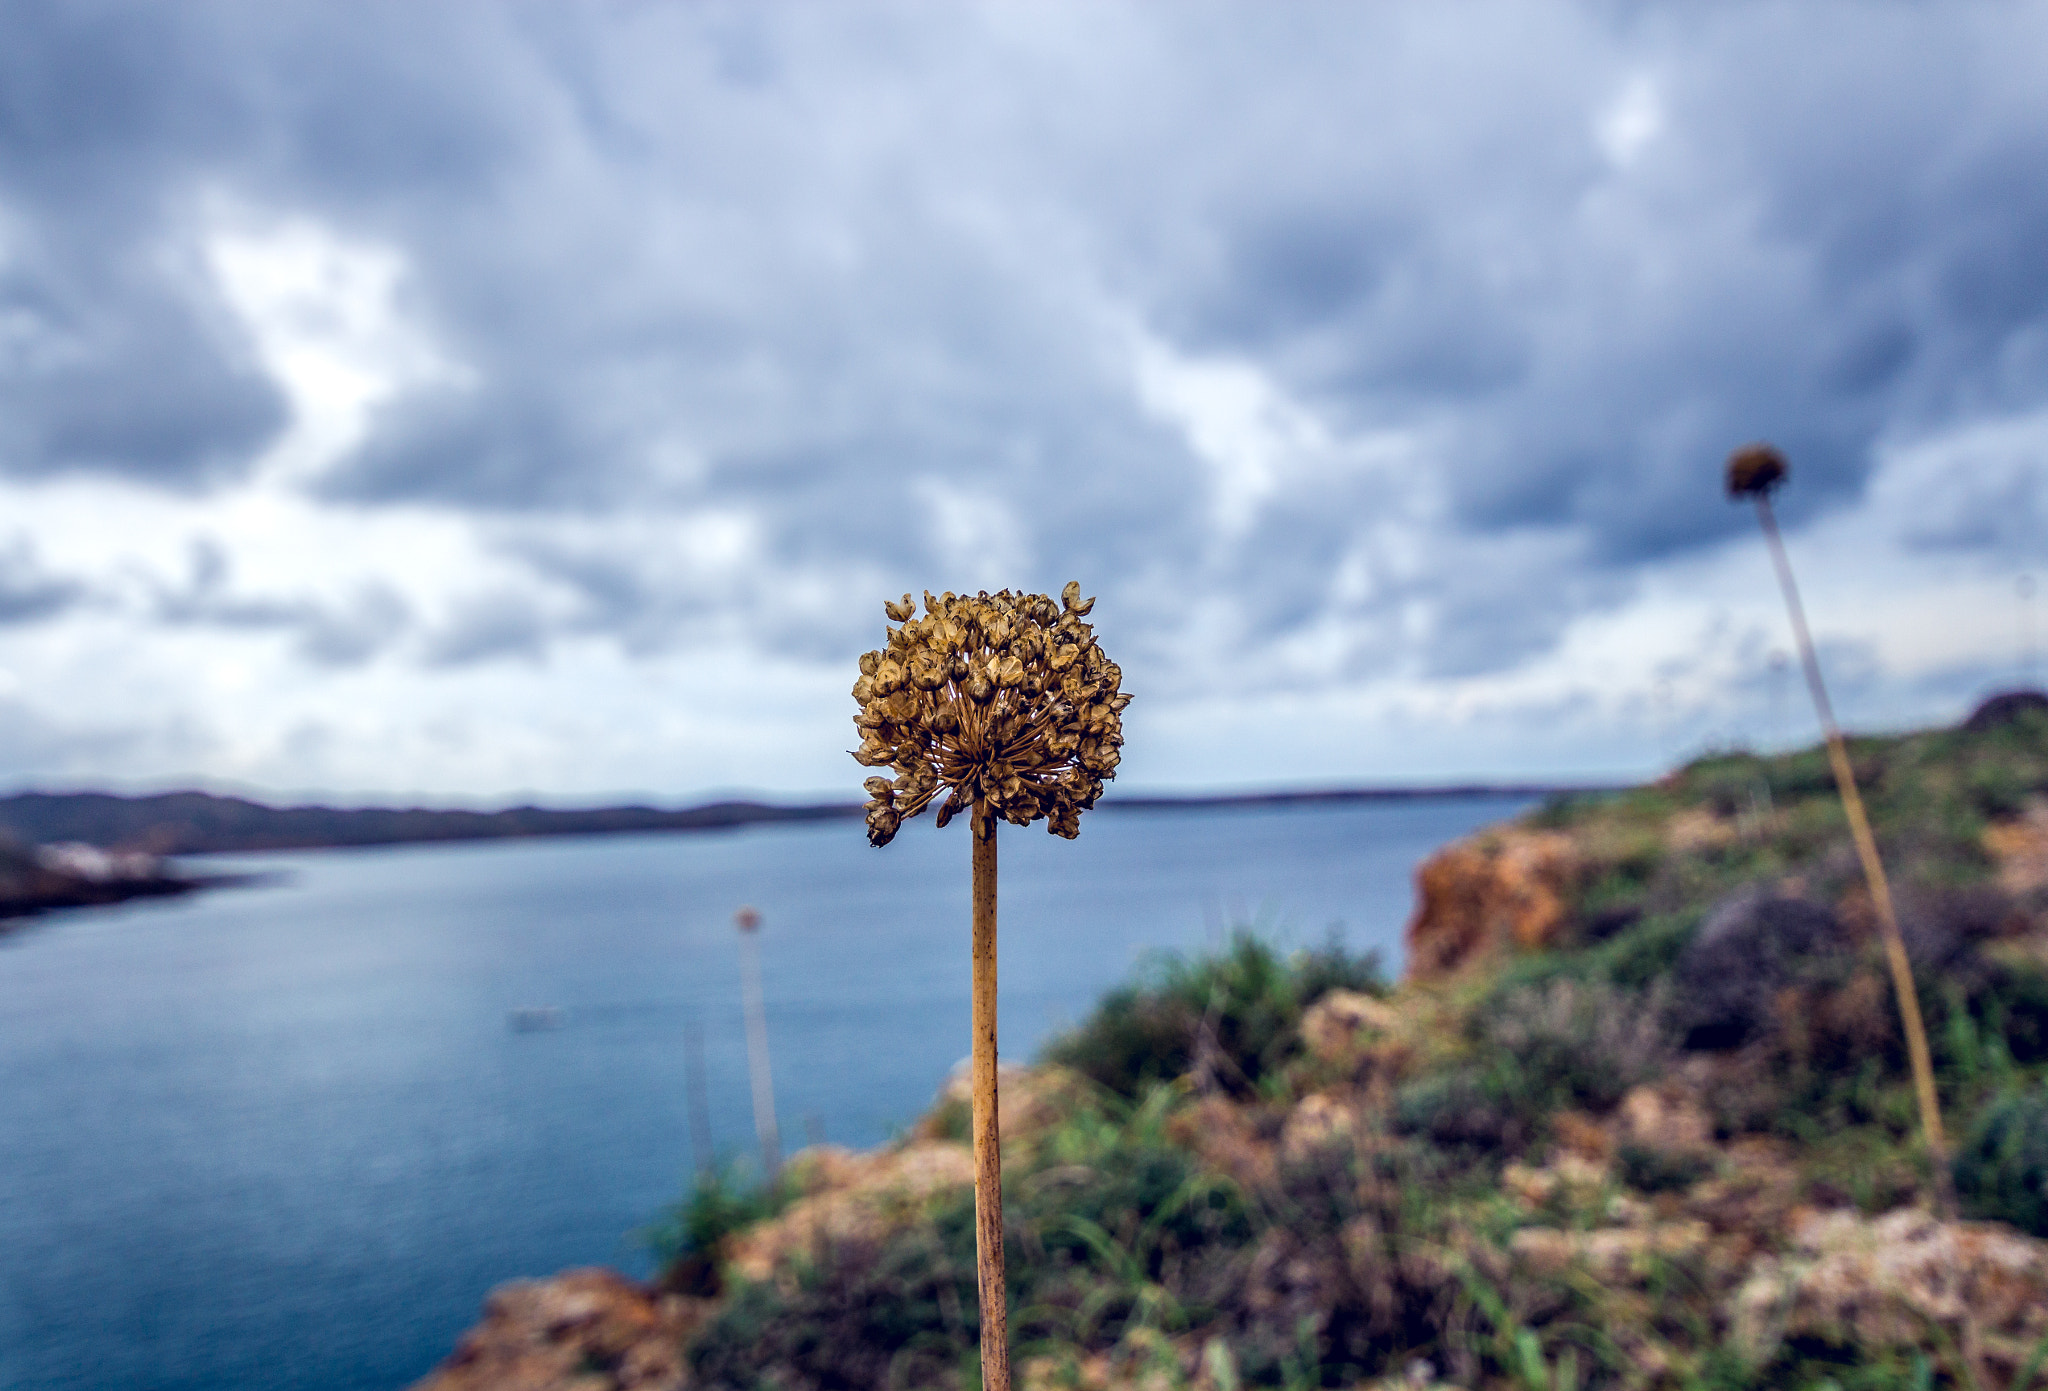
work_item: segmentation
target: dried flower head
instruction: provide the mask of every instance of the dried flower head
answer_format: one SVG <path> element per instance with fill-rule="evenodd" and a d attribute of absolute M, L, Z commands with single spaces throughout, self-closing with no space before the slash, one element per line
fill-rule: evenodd
<path fill-rule="evenodd" d="M 1726 468 L 1726 487 L 1730 499 L 1740 499 L 1767 494 L 1787 478 L 1789 470 L 1785 457 L 1773 446 L 1759 442 L 1739 448 L 1730 455 Z"/>
<path fill-rule="evenodd" d="M 1057 603 L 1045 595 L 1013 593 L 925 596 L 925 616 L 919 619 L 911 596 L 884 606 L 893 626 L 883 649 L 863 654 L 853 695 L 861 708 L 854 721 L 864 740 L 853 756 L 866 767 L 890 767 L 897 776 L 866 779 L 868 838 L 878 848 L 892 839 L 902 820 L 920 813 L 942 789 L 950 792 L 936 815 L 940 827 L 978 801 L 1008 822 L 1021 826 L 1043 817 L 1054 835 L 1076 837 L 1080 812 L 1093 806 L 1120 760 L 1121 714 L 1131 697 L 1119 690 L 1121 670 L 1103 654 L 1085 617 L 1094 605 L 1070 581 Z"/>

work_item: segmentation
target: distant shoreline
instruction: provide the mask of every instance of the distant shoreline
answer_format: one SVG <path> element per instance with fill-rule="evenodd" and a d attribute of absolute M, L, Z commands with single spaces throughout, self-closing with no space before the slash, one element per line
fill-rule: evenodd
<path fill-rule="evenodd" d="M 1426 800 L 1526 800 L 1561 795 L 1599 794 L 1623 790 L 1632 784 L 1512 784 L 1476 783 L 1440 786 L 1379 787 L 1202 795 L 1105 797 L 1099 806 L 1106 810 L 1200 810 L 1223 807 Z"/>
<path fill-rule="evenodd" d="M 589 835 L 718 830 L 755 825 L 858 817 L 862 809 L 855 801 L 784 805 L 732 800 L 679 809 L 633 806 L 565 810 L 523 806 L 488 812 L 423 808 L 335 808 L 317 805 L 275 807 L 244 798 L 185 792 L 129 796 L 97 792 L 65 793 L 23 792 L 0 798 L 0 833 L 30 844 L 76 842 L 107 849 L 163 855 L 237 853 Z M 1351 788 L 1223 794 L 1106 796 L 1100 808 L 1111 811 L 1163 811 L 1483 798 L 1508 800 L 1615 790 L 1618 785 L 1473 783 L 1450 786 Z"/>

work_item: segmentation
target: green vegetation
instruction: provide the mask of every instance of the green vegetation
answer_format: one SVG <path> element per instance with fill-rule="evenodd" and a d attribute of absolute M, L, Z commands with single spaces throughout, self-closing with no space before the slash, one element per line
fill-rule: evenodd
<path fill-rule="evenodd" d="M 2017 1234 L 2048 1237 L 2048 875 L 2002 874 L 1998 847 L 2048 818 L 2048 718 L 2027 714 L 2002 727 L 1853 742 L 1875 825 L 1894 870 L 1944 1102 L 1960 1140 L 1952 1171 L 1970 1217 L 1987 1221 L 2003 1282 L 1981 1285 L 1922 1215 L 1931 1188 L 1900 1031 L 1823 754 L 1715 756 L 1627 794 L 1555 800 L 1519 828 L 1567 838 L 1575 867 L 1567 913 L 1546 949 L 1488 959 L 1444 981 L 1389 989 L 1373 961 L 1330 946 L 1289 954 L 1245 933 L 1208 958 L 1160 960 L 1049 1048 L 1006 1127 L 1004 1186 L 1011 1319 L 1021 1386 L 1194 1388 L 1412 1386 L 1861 1390 L 2048 1386 L 2048 1251 Z M 731 1280 L 688 1345 L 697 1387 L 971 1387 L 977 1383 L 972 1193 L 958 1181 L 874 1199 L 871 1215 L 777 1249 L 773 1277 Z M 726 1252 L 773 1211 L 819 1211 L 854 1190 L 754 1194 L 725 1174 L 699 1191 L 675 1224 L 676 1271 Z M 943 1151 L 962 1137 L 958 1101 L 940 1104 L 905 1145 Z"/>
<path fill-rule="evenodd" d="M 1134 1100 L 1153 1087 L 1192 1073 L 1237 1095 L 1256 1095 L 1302 1053 L 1298 1025 L 1304 1010 L 1335 988 L 1383 995 L 1387 987 L 1376 954 L 1352 955 L 1335 938 L 1320 948 L 1287 957 L 1256 935 L 1240 928 L 1221 954 L 1190 961 L 1174 955 L 1159 958 L 1140 981 L 1112 992 L 1086 1021 L 1046 1050 L 1047 1062 L 1073 1069 L 1117 1096 Z"/>
<path fill-rule="evenodd" d="M 1473 1046 L 1446 1065 L 1416 1078 L 1398 1092 L 1391 1121 L 1398 1132 L 1423 1135 L 1443 1147 L 1476 1147 L 1482 1156 L 1513 1156 L 1542 1133 L 1545 1118 L 1568 1107 L 1608 1110 L 1633 1087 L 1656 1079 L 1667 1067 L 1672 1052 L 1661 990 L 1632 990 L 1596 976 L 1579 981 L 1563 975 L 1541 984 L 1525 984 L 1492 993 L 1465 1020 L 1465 1033 Z"/>
<path fill-rule="evenodd" d="M 1252 1218 L 1232 1184 L 1202 1172 L 1193 1155 L 1165 1131 L 1172 1095 L 1163 1089 L 1135 1107 L 1096 1094 L 1080 1102 L 1006 1164 L 1005 1216 L 1013 1332 L 1021 1354 L 1114 1342 L 1146 1329 L 1178 1330 L 1216 1318 L 1252 1229 Z M 876 1237 L 823 1244 L 793 1270 L 790 1282 L 750 1285 L 723 1310 L 692 1349 L 698 1373 L 709 1385 L 772 1386 L 780 1379 L 819 1386 L 923 1386 L 971 1366 L 976 1343 L 973 1205 L 970 1191 L 956 1187 L 932 1201 L 917 1220 Z"/>
<path fill-rule="evenodd" d="M 671 1209 L 641 1234 L 641 1239 L 665 1271 L 665 1283 L 676 1291 L 694 1294 L 716 1294 L 721 1286 L 718 1252 L 728 1236 L 776 1216 L 799 1194 L 787 1179 L 765 1184 L 745 1161 L 735 1159 L 701 1173 L 685 1200 Z"/>
<path fill-rule="evenodd" d="M 2037 1088 L 2005 1096 L 1986 1108 L 1956 1161 L 1957 1188 L 1974 1214 L 2004 1220 L 2036 1236 L 2048 1237 L 2048 1090 Z"/>

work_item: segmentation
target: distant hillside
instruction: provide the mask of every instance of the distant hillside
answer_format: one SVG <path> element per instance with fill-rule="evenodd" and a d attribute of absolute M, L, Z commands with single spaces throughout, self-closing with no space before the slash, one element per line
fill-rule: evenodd
<path fill-rule="evenodd" d="M 498 838 L 718 829 L 762 822 L 806 821 L 860 815 L 860 805 L 851 802 L 781 806 L 731 800 L 677 811 L 641 806 L 564 810 L 525 806 L 496 811 L 367 808 L 343 809 L 314 805 L 279 808 L 246 799 L 192 791 L 132 797 L 103 793 L 23 793 L 0 798 L 0 833 L 34 845 L 77 841 L 103 848 L 165 854 L 275 850 Z M 1202 809 L 1231 805 L 1282 805 L 1493 796 L 1515 798 L 1599 789 L 1544 784 L 1336 790 L 1183 797 L 1127 797 L 1106 799 L 1103 807 L 1129 810 Z"/>
<path fill-rule="evenodd" d="M 33 844 L 76 841 L 111 849 L 142 850 L 157 854 L 272 850 L 498 838 L 726 828 L 758 822 L 797 821 L 859 814 L 856 805 L 771 806 L 747 802 L 722 802 L 678 811 L 639 806 L 568 810 L 523 806 L 492 812 L 422 809 L 344 809 L 315 805 L 278 808 L 245 799 L 192 791 L 132 797 L 101 793 L 29 793 L 0 798 L 0 832 Z"/>

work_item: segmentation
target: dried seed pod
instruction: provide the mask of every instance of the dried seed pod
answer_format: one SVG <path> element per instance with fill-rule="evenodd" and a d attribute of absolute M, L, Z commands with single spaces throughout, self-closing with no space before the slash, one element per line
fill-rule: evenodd
<path fill-rule="evenodd" d="M 855 722 L 864 739 L 853 757 L 869 767 L 894 767 L 897 778 L 869 778 L 868 831 L 872 844 L 885 845 L 906 818 L 919 814 L 943 789 L 947 794 L 936 816 L 941 826 L 979 801 L 1016 826 L 1044 818 L 1052 834 L 1078 835 L 1079 813 L 1093 806 L 1120 759 L 1121 713 L 1131 697 L 1119 689 L 1123 672 L 1103 654 L 1085 617 L 1095 603 L 1070 582 L 1057 601 L 1039 593 L 924 594 L 925 613 L 919 618 L 909 596 L 883 606 L 892 622 L 884 648 L 861 657 Z"/>
<path fill-rule="evenodd" d="M 1739 448 L 1730 455 L 1726 467 L 1726 486 L 1729 497 L 1734 500 L 1767 494 L 1785 481 L 1789 474 L 1789 467 L 1782 453 L 1767 443 L 1758 442 Z"/>

